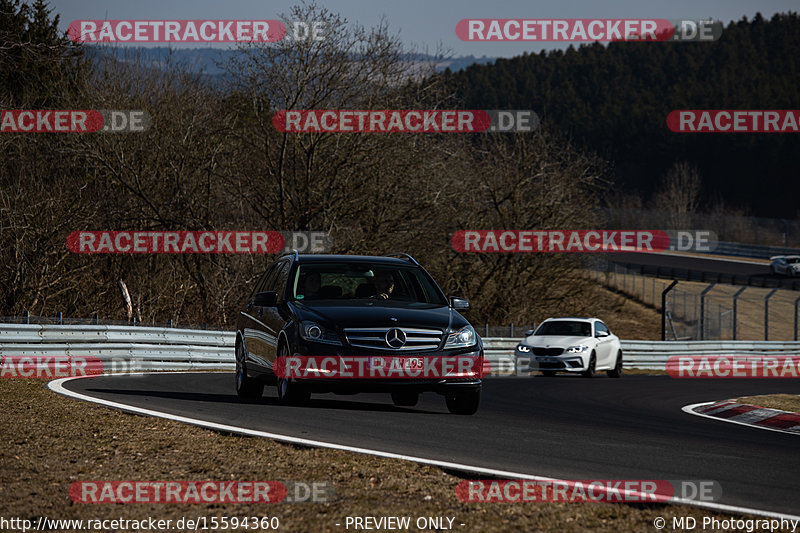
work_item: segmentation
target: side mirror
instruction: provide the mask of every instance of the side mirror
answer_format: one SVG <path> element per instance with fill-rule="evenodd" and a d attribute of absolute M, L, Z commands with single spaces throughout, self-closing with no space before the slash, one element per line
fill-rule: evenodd
<path fill-rule="evenodd" d="M 605 331 L 597 331 L 595 337 L 599 338 L 608 337 L 609 335 L 609 333 Z"/>
<path fill-rule="evenodd" d="M 470 303 L 466 299 L 455 297 L 450 297 L 450 308 L 457 310 L 462 310 L 467 311 L 471 309 Z"/>
<path fill-rule="evenodd" d="M 524 331 L 524 336 L 529 336 L 533 335 L 533 334 L 535 330 L 531 329 Z"/>
<path fill-rule="evenodd" d="M 266 291 L 264 292 L 260 292 L 255 294 L 253 304 L 258 307 L 275 307 L 277 304 L 277 292 L 273 291 Z"/>

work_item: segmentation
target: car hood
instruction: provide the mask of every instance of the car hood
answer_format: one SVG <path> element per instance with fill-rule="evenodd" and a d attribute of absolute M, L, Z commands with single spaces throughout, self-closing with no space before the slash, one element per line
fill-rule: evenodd
<path fill-rule="evenodd" d="M 567 347 L 576 345 L 593 343 L 596 340 L 592 337 L 574 336 L 555 336 L 540 335 L 536 336 L 529 336 L 525 339 L 524 344 L 537 347 Z"/>
<path fill-rule="evenodd" d="M 340 330 L 347 328 L 368 327 L 413 327 L 441 329 L 445 331 L 449 328 L 459 328 L 469 324 L 459 313 L 446 306 L 438 306 L 429 304 L 416 306 L 390 302 L 373 301 L 353 302 L 346 305 L 336 303 L 316 302 L 312 305 L 295 302 L 298 319 L 318 322 L 322 325 Z"/>

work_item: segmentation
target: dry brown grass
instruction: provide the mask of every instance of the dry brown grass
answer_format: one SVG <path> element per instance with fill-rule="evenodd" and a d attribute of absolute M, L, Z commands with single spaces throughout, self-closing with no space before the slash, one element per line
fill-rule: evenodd
<path fill-rule="evenodd" d="M 608 289 L 598 284 L 593 288 L 593 292 L 590 296 L 593 302 L 593 315 L 603 320 L 616 335 L 622 339 L 653 340 L 661 340 L 661 315 L 657 310 Z"/>
<path fill-rule="evenodd" d="M 770 395 L 752 396 L 739 398 L 737 402 L 768 408 L 777 409 L 796 413 L 800 413 L 800 396 L 789 394 L 774 394 Z"/>

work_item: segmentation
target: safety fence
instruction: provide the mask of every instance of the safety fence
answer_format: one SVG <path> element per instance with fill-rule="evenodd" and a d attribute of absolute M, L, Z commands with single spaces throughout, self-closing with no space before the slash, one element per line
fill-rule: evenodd
<path fill-rule="evenodd" d="M 662 305 L 662 293 L 673 281 L 645 275 L 616 264 L 609 272 L 590 271 L 589 275 L 598 282 L 656 309 L 666 315 L 666 339 L 671 340 L 800 340 L 800 292 L 791 290 L 730 285 L 726 283 L 686 281 L 680 281 L 667 295 L 665 311 Z"/>

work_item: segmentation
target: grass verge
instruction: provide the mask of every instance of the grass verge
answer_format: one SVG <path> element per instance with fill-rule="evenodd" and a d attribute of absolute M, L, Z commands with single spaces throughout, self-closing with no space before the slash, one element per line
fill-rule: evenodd
<path fill-rule="evenodd" d="M 795 413 L 800 413 L 800 396 L 789 394 L 774 394 L 770 395 L 750 396 L 739 398 L 736 402 L 767 408 L 777 409 Z"/>

